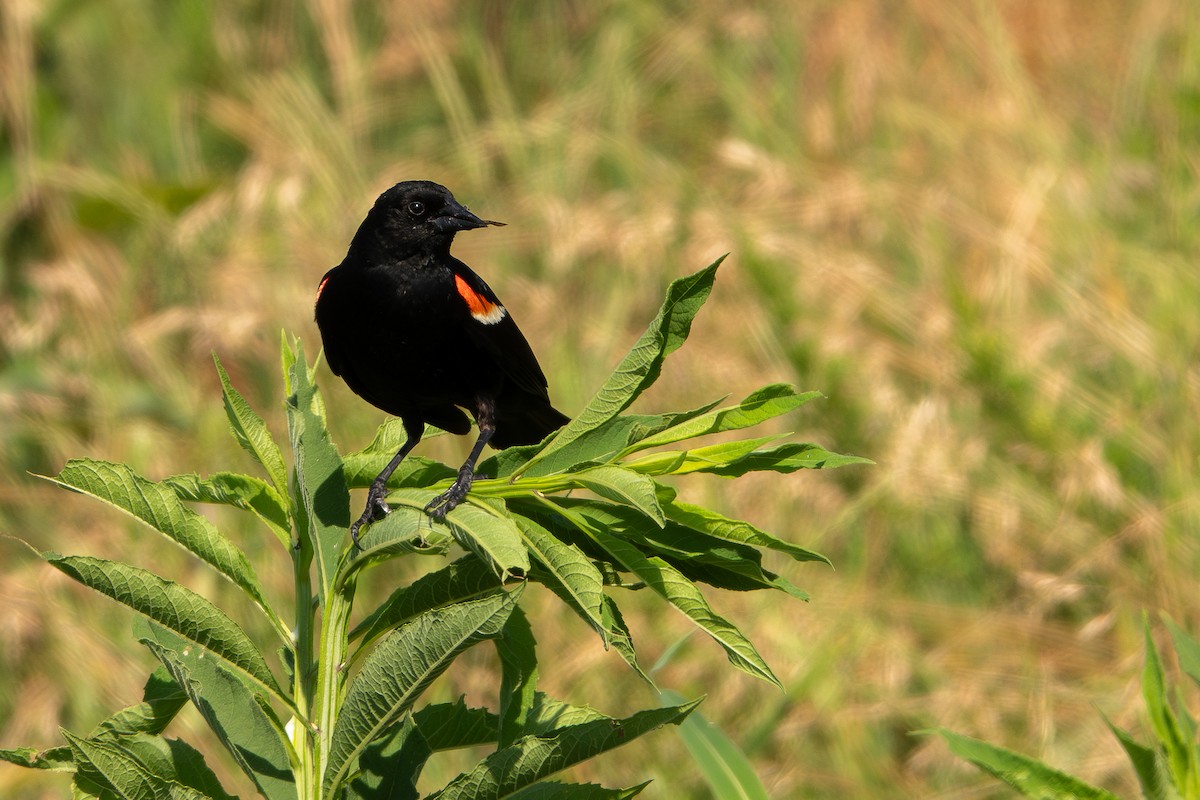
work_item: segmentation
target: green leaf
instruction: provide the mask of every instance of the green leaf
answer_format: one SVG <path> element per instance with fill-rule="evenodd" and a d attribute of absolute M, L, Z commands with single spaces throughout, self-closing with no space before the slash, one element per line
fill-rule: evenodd
<path fill-rule="evenodd" d="M 1175 786 L 1184 789 L 1192 785 L 1200 786 L 1200 779 L 1197 775 L 1197 750 L 1170 706 L 1163 668 L 1151 634 L 1149 619 L 1144 620 L 1145 663 L 1142 682 L 1142 693 L 1152 728 L 1164 753 Z"/>
<path fill-rule="evenodd" d="M 322 405 L 304 356 L 301 343 L 296 340 L 294 359 L 288 377 L 290 392 L 285 404 L 292 447 L 295 454 L 295 487 L 303 512 L 302 534 L 310 543 L 316 560 L 322 598 L 327 597 L 333 584 L 341 552 L 349 526 L 349 494 L 340 457 L 328 433 Z"/>
<path fill-rule="evenodd" d="M 561 728 L 542 736 L 531 735 L 522 738 L 511 746 L 498 750 L 430 796 L 430 800 L 464 800 L 485 797 L 508 797 L 550 775 L 627 743 L 666 724 L 679 724 L 699 704 L 698 700 L 682 706 L 642 711 L 623 719 L 599 719 Z"/>
<path fill-rule="evenodd" d="M 500 724 L 499 716 L 483 708 L 469 708 L 461 697 L 455 702 L 427 705 L 413 713 L 413 717 L 426 742 L 433 752 L 495 743 Z"/>
<path fill-rule="evenodd" d="M 379 427 L 373 440 L 362 450 L 344 455 L 343 460 L 347 484 L 352 488 L 366 488 L 404 444 L 407 437 L 400 418 L 389 418 Z M 420 456 L 409 454 L 389 478 L 388 486 L 392 488 L 409 487 L 425 487 L 444 479 L 454 479 L 457 475 L 457 470 L 439 462 Z M 427 425 L 421 441 L 445 434 L 443 430 Z"/>
<path fill-rule="evenodd" d="M 652 415 L 619 415 L 581 436 L 568 448 L 555 452 L 528 470 L 528 476 L 543 476 L 565 471 L 586 463 L 604 463 L 612 460 L 630 445 L 687 420 L 708 412 L 718 404 L 719 400 L 689 411 Z M 528 447 L 513 447 L 498 452 L 479 465 L 479 473 L 499 478 L 507 477 L 520 468 L 541 448 L 536 445 Z"/>
<path fill-rule="evenodd" d="M 1121 744 L 1134 768 L 1146 800 L 1177 800 L 1181 795 L 1172 787 L 1169 770 L 1158 752 L 1137 742 L 1128 732 L 1116 726 L 1105 716 L 1105 722 Z"/>
<path fill-rule="evenodd" d="M 753 452 L 723 466 L 694 470 L 732 478 L 758 471 L 770 471 L 788 474 L 801 469 L 830 469 L 859 464 L 873 464 L 872 460 L 861 457 L 834 453 L 814 444 L 792 442 Z"/>
<path fill-rule="evenodd" d="M 756 452 L 761 445 L 777 440 L 780 436 L 769 436 L 746 440 L 738 440 L 697 447 L 681 451 L 659 451 L 622 464 L 628 469 L 644 475 L 686 474 L 694 472 L 713 472 L 726 469 Z"/>
<path fill-rule="evenodd" d="M 24 747 L 0 749 L 0 761 L 27 768 L 59 772 L 73 772 L 76 768 L 74 759 L 69 748 L 64 746 L 44 750 L 36 748 Z"/>
<path fill-rule="evenodd" d="M 571 784 L 554 781 L 543 781 L 527 787 L 507 796 L 511 800 L 623 800 L 637 796 L 648 785 L 649 781 L 632 787 L 621 789 L 611 789 L 594 784 Z"/>
<path fill-rule="evenodd" d="M 665 518 L 657 498 L 656 485 L 652 479 L 623 468 L 614 466 L 598 466 L 570 476 L 572 481 L 606 499 L 635 508 L 661 528 L 664 524 Z"/>
<path fill-rule="evenodd" d="M 368 800 L 414 800 L 417 796 L 416 781 L 426 761 L 434 752 L 474 746 L 495 745 L 500 724 L 498 716 L 482 708 L 468 708 L 461 698 L 456 702 L 428 705 L 401 720 L 365 749 L 359 760 L 359 772 L 350 784 L 350 796 Z"/>
<path fill-rule="evenodd" d="M 365 647 L 379 636 L 391 629 L 411 621 L 428 611 L 502 593 L 504 586 L 487 565 L 472 555 L 467 555 L 441 569 L 423 576 L 410 584 L 399 588 L 370 615 L 360 623 L 348 636 L 351 641 L 362 637 Z"/>
<path fill-rule="evenodd" d="M 423 510 L 399 504 L 383 519 L 372 524 L 359 539 L 359 547 L 350 551 L 341 563 L 336 581 L 338 585 L 360 570 L 376 565 L 397 556 L 410 554 L 432 556 L 445 555 L 454 541 L 452 536 L 434 528 L 428 515 Z"/>
<path fill-rule="evenodd" d="M 215 800 L 236 800 L 224 790 L 216 776 L 205 762 L 202 754 L 190 745 L 180 740 L 142 734 L 136 734 L 113 741 L 154 776 L 193 790 L 203 797 Z M 179 794 L 173 785 L 170 796 L 191 796 L 187 794 Z"/>
<path fill-rule="evenodd" d="M 224 404 L 232 432 L 239 445 L 263 467 L 279 495 L 286 496 L 288 491 L 287 471 L 280 449 L 268 431 L 264 422 L 244 398 L 233 386 L 217 355 L 213 353 L 213 358 L 222 384 Z"/>
<path fill-rule="evenodd" d="M 478 642 L 499 636 L 521 593 L 519 586 L 513 591 L 428 611 L 386 636 L 366 658 L 350 686 L 331 738 L 324 783 L 327 793 L 332 796 L 342 784 L 365 748 L 402 715 L 416 700 L 424 689 L 450 665 L 457 656 Z"/>
<path fill-rule="evenodd" d="M 205 795 L 199 791 L 171 781 L 150 769 L 138 759 L 119 741 L 94 741 L 75 736 L 64 729 L 63 734 L 82 769 L 93 771 L 124 800 L 157 800 L 161 798 L 178 798 L 182 800 L 205 800 Z"/>
<path fill-rule="evenodd" d="M 524 473 L 533 465 L 568 446 L 587 433 L 609 421 L 632 403 L 638 395 L 657 380 L 666 357 L 680 347 L 689 334 L 692 322 L 710 294 L 722 256 L 708 267 L 694 274 L 673 281 L 668 288 L 665 300 L 658 314 L 641 337 L 584 409 L 561 430 L 542 451 L 529 460 L 516 474 Z"/>
<path fill-rule="evenodd" d="M 536 692 L 528 720 L 526 733 L 541 736 L 545 736 L 558 730 L 599 720 L 607 721 L 613 723 L 615 719 L 589 706 L 574 705 L 551 697 L 541 692 Z"/>
<path fill-rule="evenodd" d="M 174 679 L 188 694 L 191 701 L 246 775 L 251 778 L 268 800 L 296 800 L 297 795 L 291 768 L 290 746 L 279 722 L 266 704 L 261 702 L 223 663 L 213 660 L 167 629 L 149 622 L 141 622 L 135 626 L 135 635 L 162 662 Z"/>
<path fill-rule="evenodd" d="M 429 458 L 410 454 L 401 463 L 389 478 L 387 485 L 390 489 L 409 488 L 424 488 L 444 480 L 453 480 L 457 475 L 457 470 L 445 464 Z M 388 463 L 395 453 L 387 454 L 377 454 L 369 455 L 353 454 L 346 456 L 344 461 L 346 481 L 349 488 L 367 488 Z"/>
<path fill-rule="evenodd" d="M 972 763 L 984 771 L 1003 781 L 1025 795 L 1043 800 L 1119 800 L 1116 796 L 1102 789 L 1090 785 L 1070 775 L 1058 771 L 1039 761 L 987 743 L 940 728 L 934 731 L 944 739 L 956 755 Z"/>
<path fill-rule="evenodd" d="M 100 723 L 89 735 L 88 739 L 100 739 L 130 736 L 136 734 L 160 734 L 188 701 L 188 696 L 161 665 L 149 677 L 144 687 L 142 702 L 119 711 Z"/>
<path fill-rule="evenodd" d="M 699 589 L 676 569 L 661 558 L 644 556 L 634 545 L 600 530 L 590 530 L 590 535 L 627 569 L 637 575 L 652 589 L 694 623 L 722 647 L 731 663 L 737 668 L 782 688 L 778 680 L 752 644 L 737 627 L 713 611 Z"/>
<path fill-rule="evenodd" d="M 762 568 L 760 552 L 747 545 L 727 542 L 671 522 L 662 531 L 641 526 L 622 531 L 622 536 L 633 541 L 643 549 L 661 556 L 690 580 L 703 582 L 716 587 L 737 591 L 748 591 L 773 588 L 783 591 L 801 600 L 808 600 L 808 595 L 779 576 Z"/>
<path fill-rule="evenodd" d="M 609 639 L 604 625 L 603 604 L 603 578 L 599 571 L 578 547 L 562 542 L 541 525 L 525 516 L 514 514 L 513 518 L 520 532 L 527 550 L 535 559 L 539 569 L 535 570 L 536 577 L 568 602 L 581 617 L 600 633 L 607 648 Z"/>
<path fill-rule="evenodd" d="M 1181 668 L 1194 682 L 1200 685 L 1200 644 L 1185 631 L 1164 614 L 1163 619 L 1171 635 Z"/>
<path fill-rule="evenodd" d="M 217 472 L 205 480 L 194 474 L 170 476 L 161 482 L 171 488 L 180 499 L 189 502 L 217 503 L 231 506 L 251 512 L 264 522 L 285 548 L 291 546 L 291 526 L 286 501 L 270 483 L 251 476 L 229 472 Z"/>
<path fill-rule="evenodd" d="M 724 800 L 768 800 L 769 796 L 749 760 L 738 746 L 718 728 L 709 722 L 698 712 L 694 712 L 679 726 L 678 731 L 696 766 L 708 785 L 712 796 Z M 685 699 L 677 693 L 665 689 L 661 694 L 662 700 L 669 704 L 681 704 Z"/>
<path fill-rule="evenodd" d="M 771 384 L 749 395 L 737 405 L 721 409 L 687 420 L 660 432 L 642 439 L 625 449 L 622 456 L 651 447 L 669 444 L 710 434 L 747 428 L 789 412 L 812 399 L 821 396 L 819 392 L 798 393 L 793 386 L 785 384 Z"/>
<path fill-rule="evenodd" d="M 349 796 L 355 800 L 416 800 L 419 796 L 416 786 L 420 774 L 432 752 L 411 715 L 405 715 L 402 720 L 364 749 L 358 760 L 359 769 L 349 784 Z"/>
<path fill-rule="evenodd" d="M 130 515 L 165 535 L 210 565 L 248 594 L 265 613 L 286 641 L 287 627 L 276 615 L 266 599 L 265 592 L 244 553 L 222 534 L 205 518 L 183 505 L 171 487 L 142 478 L 126 465 L 87 459 L 75 459 L 67 462 L 58 476 L 49 480 L 67 488 L 86 494 Z"/>
<path fill-rule="evenodd" d="M 495 641 L 502 668 L 499 703 L 499 747 L 510 746 L 521 735 L 527 732 L 526 728 L 535 698 L 538 673 L 535 638 L 531 626 L 519 606 L 513 612 L 505 623 L 502 634 Z"/>
<path fill-rule="evenodd" d="M 117 562 L 82 556 L 63 556 L 46 551 L 41 556 L 54 567 L 83 584 L 124 604 L 177 633 L 186 640 L 211 652 L 240 675 L 280 700 L 286 699 L 260 652 L 236 623 L 208 600 L 186 588 L 163 579 L 145 570 Z"/>
<path fill-rule="evenodd" d="M 759 529 L 747 522 L 727 518 L 709 509 L 675 500 L 662 503 L 662 507 L 667 518 L 695 530 L 725 541 L 763 547 L 783 553 L 798 561 L 817 561 L 829 564 L 828 559 L 817 553 L 789 543 Z"/>
<path fill-rule="evenodd" d="M 468 502 L 457 507 L 446 516 L 446 521 L 459 544 L 475 554 L 486 563 L 501 580 L 524 579 L 529 570 L 529 560 L 517 525 L 506 513 L 502 503 L 492 503 L 476 498 L 468 498 Z"/>

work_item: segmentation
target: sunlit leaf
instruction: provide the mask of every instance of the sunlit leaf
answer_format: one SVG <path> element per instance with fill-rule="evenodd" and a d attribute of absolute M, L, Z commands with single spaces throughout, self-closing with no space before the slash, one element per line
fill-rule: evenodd
<path fill-rule="evenodd" d="M 478 642 L 498 636 L 514 607 L 522 586 L 511 591 L 428 611 L 383 638 L 367 657 L 349 687 L 331 741 L 323 784 L 331 795 L 342 783 L 364 749 L 411 707 L 426 687 L 451 664 L 456 657 Z"/>

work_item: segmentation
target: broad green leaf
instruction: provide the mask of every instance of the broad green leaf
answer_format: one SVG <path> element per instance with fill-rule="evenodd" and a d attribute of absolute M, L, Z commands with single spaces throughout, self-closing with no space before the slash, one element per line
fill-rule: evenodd
<path fill-rule="evenodd" d="M 53 566 L 81 583 L 126 605 L 175 632 L 188 641 L 209 651 L 243 677 L 279 699 L 285 698 L 261 653 L 236 623 L 208 600 L 184 587 L 165 580 L 145 570 L 117 562 L 82 556 L 63 556 L 46 551 L 41 556 Z"/>
<path fill-rule="evenodd" d="M 655 687 L 654 682 L 641 666 L 638 660 L 631 633 L 616 602 L 611 597 L 604 595 L 603 615 L 606 638 L 613 648 L 633 671 L 649 685 Z"/>
<path fill-rule="evenodd" d="M 149 734 L 160 734 L 188 701 L 188 696 L 161 665 L 149 677 L 144 687 L 142 702 L 119 711 L 100 723 L 89 735 L 89 739 L 99 739 L 121 737 L 140 733 Z"/>
<path fill-rule="evenodd" d="M 1163 619 L 1171 635 L 1181 668 L 1195 683 L 1200 684 L 1200 642 L 1193 638 L 1164 614 Z"/>
<path fill-rule="evenodd" d="M 251 476 L 229 472 L 217 472 L 204 480 L 194 474 L 170 476 L 161 482 L 170 487 L 181 500 L 190 502 L 219 503 L 250 511 L 266 524 L 285 548 L 291 546 L 291 526 L 286 501 L 270 483 Z"/>
<path fill-rule="evenodd" d="M 798 393 L 793 386 L 785 384 L 771 384 L 749 395 L 737 405 L 716 410 L 680 423 L 660 432 L 642 439 L 626 449 L 622 456 L 647 448 L 669 444 L 710 434 L 747 428 L 789 412 L 812 399 L 821 396 L 819 392 Z"/>
<path fill-rule="evenodd" d="M 85 459 L 75 459 L 67 462 L 58 476 L 49 480 L 67 488 L 86 494 L 130 515 L 165 535 L 210 565 L 244 591 L 262 608 L 281 634 L 286 637 L 286 626 L 277 617 L 266 599 L 264 590 L 245 555 L 208 520 L 184 505 L 171 487 L 141 478 L 128 465 Z"/>
<path fill-rule="evenodd" d="M 287 471 L 280 449 L 270 434 L 262 418 L 253 410 L 245 399 L 233 386 L 217 355 L 213 353 L 213 358 L 222 384 L 224 404 L 233 435 L 241 447 L 245 450 L 263 467 L 279 495 L 286 496 L 288 490 Z"/>
<path fill-rule="evenodd" d="M 623 719 L 600 719 L 558 729 L 547 735 L 523 737 L 511 746 L 498 750 L 430 796 L 430 800 L 474 800 L 481 797 L 509 797 L 544 778 L 583 761 L 627 743 L 666 724 L 679 724 L 699 704 L 698 700 L 682 706 L 642 711 Z"/>
<path fill-rule="evenodd" d="M 418 778 L 432 752 L 411 715 L 405 715 L 402 720 L 364 749 L 358 760 L 358 769 L 347 787 L 350 800 L 416 800 L 419 796 L 416 786 Z"/>
<path fill-rule="evenodd" d="M 650 782 L 650 780 L 632 787 L 620 789 L 611 789 L 594 784 L 570 784 L 557 781 L 543 781 L 527 787 L 507 796 L 511 800 L 623 800 L 637 796 Z"/>
<path fill-rule="evenodd" d="M 647 477 L 617 466 L 599 466 L 571 475 L 572 481 L 606 499 L 635 508 L 661 528 L 664 523 L 665 518 L 659 504 L 654 481 Z"/>
<path fill-rule="evenodd" d="M 529 571 L 529 561 L 517 524 L 505 513 L 503 503 L 493 504 L 477 498 L 468 498 L 468 502 L 457 507 L 446 516 L 446 521 L 459 544 L 485 561 L 503 582 L 512 578 L 523 579 Z"/>
<path fill-rule="evenodd" d="M 647 558 L 632 544 L 596 528 L 587 531 L 597 542 L 628 570 L 637 575 L 652 589 L 688 618 L 722 647 L 733 666 L 781 687 L 778 680 L 754 647 L 736 626 L 715 613 L 697 587 L 667 562 L 657 557 Z"/>
<path fill-rule="evenodd" d="M 697 768 L 707 783 L 713 797 L 725 800 L 769 800 L 769 796 L 749 760 L 738 746 L 723 732 L 704 718 L 699 712 L 694 712 L 678 727 L 678 733 L 688 750 Z M 671 691 L 662 691 L 661 696 L 666 704 L 681 704 L 685 699 L 680 695 Z"/>
<path fill-rule="evenodd" d="M 1047 800 L 1119 800 L 1116 796 L 1102 789 L 1090 785 L 1070 775 L 1058 771 L 1039 761 L 942 728 L 934 731 L 944 739 L 956 755 L 972 763 L 984 771 L 1003 781 L 1027 796 Z"/>
<path fill-rule="evenodd" d="M 461 697 L 455 702 L 426 705 L 411 715 L 432 751 L 441 751 L 496 743 L 500 722 L 499 716 L 483 708 L 469 708 Z"/>
<path fill-rule="evenodd" d="M 411 707 L 426 687 L 448 667 L 459 654 L 480 641 L 499 636 L 520 594 L 519 586 L 512 591 L 429 611 L 386 636 L 366 658 L 350 686 L 331 738 L 324 780 L 325 791 L 332 796 L 343 783 L 364 749 Z"/>
<path fill-rule="evenodd" d="M 158 800 L 164 798 L 183 800 L 205 800 L 205 795 L 197 790 L 173 782 L 152 771 L 125 748 L 120 741 L 94 741 L 75 736 L 64 729 L 63 734 L 72 750 L 76 761 L 84 769 L 92 770 L 124 800 Z"/>
<path fill-rule="evenodd" d="M 342 456 L 347 483 L 350 488 L 363 488 L 368 486 L 406 442 L 407 437 L 400 418 L 388 418 L 378 429 L 372 442 L 361 450 Z M 409 454 L 387 482 L 390 488 L 428 486 L 440 480 L 457 477 L 457 470 L 439 462 L 420 456 Z M 446 433 L 440 429 L 427 425 L 421 441 Z"/>
<path fill-rule="evenodd" d="M 850 465 L 875 463 L 868 458 L 833 453 L 813 443 L 783 443 L 774 447 L 756 451 L 723 466 L 694 470 L 732 478 L 758 471 L 770 471 L 788 474 L 801 469 L 832 469 Z"/>
<path fill-rule="evenodd" d="M 497 715 L 481 708 L 468 708 L 461 698 L 456 702 L 428 705 L 405 717 L 364 750 L 359 759 L 359 772 L 350 784 L 350 795 L 365 800 L 411 800 L 417 797 L 416 780 L 427 759 L 435 752 L 474 746 L 495 746 L 500 723 Z"/>
<path fill-rule="evenodd" d="M 398 556 L 411 554 L 433 556 L 445 555 L 454 542 L 453 537 L 442 531 L 441 526 L 435 529 L 429 517 L 422 509 L 397 504 L 385 518 L 372 524 L 359 539 L 359 547 L 352 550 L 340 565 L 337 580 L 338 584 L 361 570 Z"/>
<path fill-rule="evenodd" d="M 1105 716 L 1105 722 L 1121 744 L 1134 768 L 1146 800 L 1178 800 L 1181 796 L 1171 784 L 1171 779 L 1168 768 L 1159 752 L 1138 742 L 1126 731 L 1116 726 Z"/>
<path fill-rule="evenodd" d="M 454 479 L 457 475 L 457 470 L 443 463 L 421 456 L 408 454 L 390 477 L 387 484 L 390 489 L 413 487 L 428 487 L 440 481 Z M 395 453 L 387 454 L 374 454 L 370 455 L 354 454 L 345 457 L 344 465 L 347 484 L 349 488 L 367 488 L 388 463 Z"/>
<path fill-rule="evenodd" d="M 762 568 L 760 553 L 752 547 L 717 539 L 672 522 L 660 530 L 643 526 L 623 532 L 623 536 L 638 544 L 644 550 L 661 556 L 690 580 L 703 582 L 718 588 L 739 591 L 749 591 L 773 588 L 783 591 L 798 599 L 807 601 L 809 596 L 778 575 Z"/>
<path fill-rule="evenodd" d="M 665 358 L 683 344 L 690 332 L 692 322 L 711 291 L 722 257 L 708 267 L 694 274 L 673 281 L 668 288 L 665 300 L 658 314 L 641 337 L 584 409 L 560 431 L 543 450 L 528 461 L 517 473 L 525 472 L 534 464 L 571 444 L 587 433 L 604 424 L 630 405 L 638 395 L 657 380 Z"/>
<path fill-rule="evenodd" d="M 335 577 L 337 565 L 349 526 L 349 494 L 340 457 L 328 433 L 320 399 L 305 360 L 301 343 L 297 339 L 294 360 L 288 379 L 290 392 L 285 404 L 292 447 L 295 455 L 295 487 L 302 509 L 303 535 L 311 544 L 320 581 L 322 598 L 328 596 Z"/>
<path fill-rule="evenodd" d="M 290 746 L 279 722 L 271 711 L 223 663 L 213 660 L 167 629 L 149 622 L 141 622 L 135 626 L 135 635 L 164 665 L 178 684 L 185 689 L 194 705 L 246 775 L 251 778 L 268 800 L 297 800 L 291 765 Z"/>
<path fill-rule="evenodd" d="M 556 594 L 569 598 L 569 602 L 579 615 L 599 632 L 607 645 L 608 640 L 603 619 L 603 577 L 593 563 L 576 546 L 562 542 L 541 525 L 525 516 L 514 514 L 513 519 L 517 525 L 528 551 L 536 561 L 539 568 L 536 572 L 539 581 L 548 584 Z"/>
<path fill-rule="evenodd" d="M 1165 756 L 1174 784 L 1182 789 L 1192 784 L 1200 785 L 1200 779 L 1197 775 L 1197 761 L 1198 753 L 1191 736 L 1186 734 L 1180 721 L 1172 709 L 1168 698 L 1164 672 L 1157 649 L 1152 638 L 1149 619 L 1144 621 L 1145 662 L 1143 671 L 1142 686 L 1143 697 L 1152 728 Z"/>
<path fill-rule="evenodd" d="M 502 593 L 504 586 L 487 565 L 473 555 L 468 555 L 436 571 L 423 576 L 410 584 L 399 588 L 370 615 L 351 631 L 349 637 L 351 641 L 362 637 L 365 647 L 388 630 L 411 621 L 428 611 Z"/>
<path fill-rule="evenodd" d="M 589 706 L 578 706 L 551 697 L 541 692 L 536 692 L 528 720 L 526 733 L 541 736 L 550 734 L 557 730 L 600 720 L 615 722 L 615 719 Z"/>
<path fill-rule="evenodd" d="M 653 415 L 619 415 L 581 436 L 568 448 L 557 451 L 528 470 L 528 476 L 544 476 L 564 471 L 586 463 L 604 463 L 612 460 L 628 446 L 668 428 L 712 410 L 721 400 L 688 411 Z M 534 446 L 530 448 L 519 447 L 503 449 L 480 464 L 479 473 L 500 478 L 506 477 L 523 466 L 541 447 Z"/>
<path fill-rule="evenodd" d="M 535 698 L 538 670 L 535 637 L 527 619 L 519 607 L 514 609 L 505 624 L 502 634 L 495 641 L 502 668 L 499 703 L 499 747 L 510 746 L 519 736 L 527 733 L 527 725 Z"/>
<path fill-rule="evenodd" d="M 43 750 L 38 748 L 23 747 L 0 749 L 0 761 L 27 768 L 59 772 L 73 772 L 76 768 L 74 758 L 68 746 L 63 746 Z"/>
<path fill-rule="evenodd" d="M 224 789 L 215 775 L 205 762 L 202 754 L 190 745 L 180 740 L 142 734 L 137 734 L 110 741 L 124 750 L 126 754 L 134 759 L 152 775 L 196 792 L 201 796 L 213 800 L 235 800 Z M 170 797 L 192 796 L 188 794 L 176 794 L 173 786 Z"/>
<path fill-rule="evenodd" d="M 746 440 L 737 440 L 678 451 L 659 451 L 622 464 L 628 469 L 644 475 L 685 474 L 696 472 L 715 472 L 728 469 L 753 454 L 764 444 L 777 440 L 780 436 L 769 436 Z"/>
<path fill-rule="evenodd" d="M 829 564 L 828 559 L 817 553 L 789 543 L 759 529 L 747 522 L 728 518 L 708 509 L 676 500 L 662 503 L 662 507 L 667 518 L 695 530 L 726 541 L 768 548 L 786 554 L 798 561 L 818 561 Z"/>

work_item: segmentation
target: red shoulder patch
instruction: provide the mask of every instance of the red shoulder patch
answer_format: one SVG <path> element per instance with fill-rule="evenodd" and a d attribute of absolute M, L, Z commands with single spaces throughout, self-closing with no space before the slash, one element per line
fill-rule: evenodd
<path fill-rule="evenodd" d="M 328 283 L 329 277 L 325 276 L 319 285 L 318 290 L 316 295 L 317 299 L 319 299 L 327 283 Z"/>
<path fill-rule="evenodd" d="M 505 316 L 506 312 L 503 306 L 493 302 L 473 289 L 461 276 L 455 274 L 455 283 L 457 292 L 466 303 L 469 311 L 475 319 L 485 324 L 493 324 L 500 321 Z"/>

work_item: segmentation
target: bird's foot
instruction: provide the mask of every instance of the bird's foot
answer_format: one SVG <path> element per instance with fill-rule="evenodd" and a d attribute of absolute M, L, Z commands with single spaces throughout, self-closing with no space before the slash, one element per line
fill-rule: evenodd
<path fill-rule="evenodd" d="M 363 525 L 368 525 L 385 517 L 392 510 L 385 500 L 387 492 L 386 485 L 373 483 L 369 490 L 365 510 L 358 520 L 351 525 L 350 534 L 355 547 L 359 549 L 359 531 Z"/>
<path fill-rule="evenodd" d="M 435 519 L 441 520 L 464 500 L 472 484 L 475 477 L 472 470 L 464 467 L 460 470 L 456 481 L 449 489 L 429 502 L 425 507 L 425 512 Z"/>

